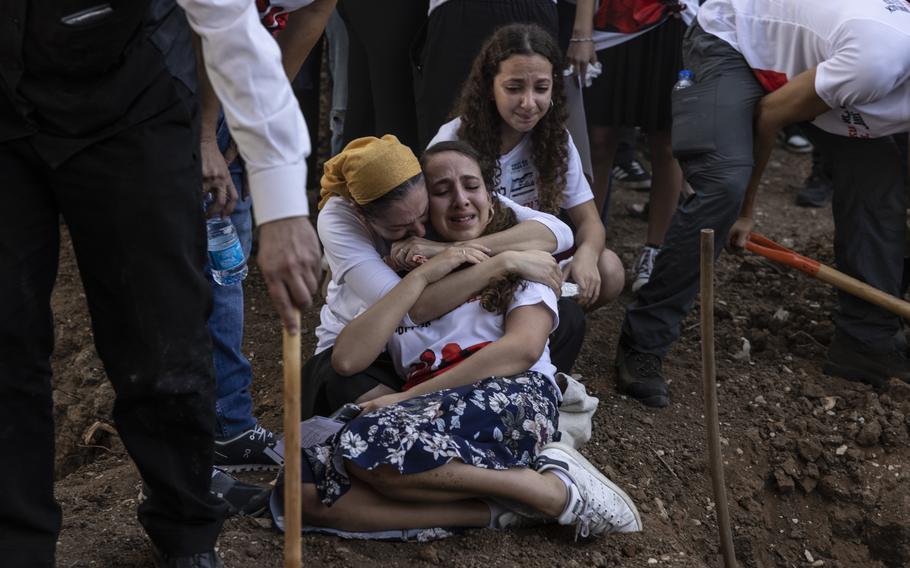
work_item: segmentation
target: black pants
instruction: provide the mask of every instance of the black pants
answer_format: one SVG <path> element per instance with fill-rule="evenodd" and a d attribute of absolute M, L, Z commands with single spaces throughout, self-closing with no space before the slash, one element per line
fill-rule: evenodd
<path fill-rule="evenodd" d="M 621 338 L 623 346 L 664 357 L 680 333 L 680 324 L 692 306 L 698 291 L 700 229 L 711 228 L 715 231 L 716 253 L 720 254 L 729 232 L 738 215 L 752 170 L 753 135 L 752 130 L 754 108 L 764 93 L 742 55 L 721 39 L 705 32 L 695 23 L 687 33 L 682 47 L 686 68 L 693 71 L 696 85 L 673 94 L 673 151 L 695 193 L 676 212 L 656 261 L 650 281 L 641 288 L 634 301 L 627 308 Z"/>
<path fill-rule="evenodd" d="M 7 566 L 52 566 L 62 513 L 53 496 L 54 438 L 50 357 L 55 334 L 49 300 L 57 272 L 60 236 L 58 217 L 62 214 L 71 235 L 89 307 L 96 347 L 116 392 L 113 416 L 120 436 L 148 486 L 151 495 L 139 508 L 139 519 L 155 545 L 168 554 L 185 555 L 213 548 L 222 523 L 223 507 L 208 491 L 213 455 L 214 395 L 210 340 L 205 325 L 212 300 L 202 272 L 206 245 L 200 199 L 201 175 L 189 108 L 180 100 L 159 115 L 86 148 L 55 169 L 46 165 L 25 139 L 0 144 L 3 195 L 8 214 L 0 228 L 0 444 L 4 457 L 0 477 L 0 564 Z"/>
<path fill-rule="evenodd" d="M 476 56 L 487 39 L 500 27 L 513 23 L 534 23 L 549 31 L 556 40 L 558 33 L 558 19 L 556 5 L 550 0 L 449 0 L 430 14 L 425 30 L 415 47 L 419 54 L 415 56 L 415 97 L 417 108 L 418 136 L 420 147 L 424 148 L 435 135 L 441 125 L 447 122 Z"/>
<path fill-rule="evenodd" d="M 834 248 L 836 265 L 839 270 L 889 294 L 900 295 L 905 243 L 907 198 L 905 184 L 907 174 L 898 145 L 893 137 L 865 139 L 833 135 L 807 123 L 802 129 L 825 158 L 833 186 L 832 212 L 835 224 Z M 886 353 L 903 347 L 902 341 L 896 344 L 895 339 L 900 328 L 900 320 L 896 314 L 838 290 L 838 305 L 833 317 L 838 334 L 845 335 L 872 352 Z"/>
<path fill-rule="evenodd" d="M 347 79 L 348 83 L 348 98 L 343 137 L 345 145 L 356 138 L 393 134 L 419 156 L 424 148 L 417 143 L 417 125 L 414 107 L 413 82 L 409 53 L 413 40 L 426 18 L 429 0 L 342 0 L 339 4 L 339 11 L 347 27 L 349 42 Z"/>
<path fill-rule="evenodd" d="M 715 229 L 716 255 L 720 254 L 739 211 L 752 169 L 752 124 L 755 105 L 764 94 L 742 56 L 721 39 L 707 33 L 696 24 L 687 32 L 684 48 L 685 65 L 694 72 L 696 85 L 673 94 L 673 149 L 695 194 L 676 212 L 650 279 L 627 309 L 621 343 L 636 350 L 664 357 L 680 333 L 680 324 L 697 296 L 699 269 L 699 235 L 702 228 Z M 834 189 L 835 251 L 837 268 L 890 294 L 898 294 L 902 269 L 906 215 L 905 177 L 896 143 L 890 138 L 856 139 L 833 135 L 807 124 L 804 130 L 831 166 Z M 845 334 L 871 352 L 893 352 L 899 324 L 898 316 L 842 292 L 834 318 L 838 334 Z"/>

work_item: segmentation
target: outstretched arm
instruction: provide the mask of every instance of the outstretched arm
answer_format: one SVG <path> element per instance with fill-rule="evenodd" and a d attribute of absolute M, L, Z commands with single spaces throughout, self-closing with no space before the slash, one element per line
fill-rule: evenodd
<path fill-rule="evenodd" d="M 397 393 L 378 398 L 361 405 L 365 413 L 377 408 L 429 393 L 471 384 L 479 380 L 493 376 L 511 376 L 528 370 L 538 361 L 546 346 L 550 330 L 553 324 L 553 312 L 543 303 L 516 307 L 507 315 L 505 334 L 499 339 L 475 353 L 453 368 L 402 393 Z"/>
<path fill-rule="evenodd" d="M 774 145 L 777 134 L 781 128 L 790 124 L 812 120 L 831 108 L 820 98 L 815 89 L 816 68 L 812 68 L 796 76 L 779 89 L 763 97 L 757 104 L 753 137 L 753 146 L 754 165 L 739 216 L 730 233 L 730 245 L 736 248 L 743 248 L 754 225 L 754 205 L 760 181 Z"/>
<path fill-rule="evenodd" d="M 478 263 L 486 260 L 486 255 L 477 251 L 467 250 L 465 254 L 453 249 L 434 258 L 414 270 L 406 276 L 386 294 L 363 313 L 347 324 L 336 339 L 332 357 L 332 368 L 342 376 L 350 376 L 367 368 L 382 352 L 395 330 L 428 285 L 442 278 L 463 263 Z"/>

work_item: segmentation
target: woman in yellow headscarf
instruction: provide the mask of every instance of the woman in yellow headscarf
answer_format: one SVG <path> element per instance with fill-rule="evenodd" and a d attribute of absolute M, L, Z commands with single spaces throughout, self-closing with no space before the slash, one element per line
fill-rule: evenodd
<path fill-rule="evenodd" d="M 388 259 L 391 242 L 424 237 L 429 208 L 427 189 L 417 157 L 391 134 L 381 138 L 367 137 L 354 140 L 338 155 L 326 162 L 317 222 L 318 232 L 331 273 L 326 300 L 320 314 L 315 355 L 308 360 L 303 371 L 303 417 L 329 414 L 347 402 L 363 401 L 400 390 L 402 381 L 385 353 L 364 371 L 343 378 L 332 368 L 331 359 L 336 337 L 349 322 L 389 292 L 401 281 Z M 463 243 L 439 243 L 426 257 L 454 245 L 486 257 L 507 250 L 544 250 L 550 252 L 564 250 L 571 246 L 571 230 L 555 217 L 507 203 L 515 212 L 520 223 L 512 229 Z M 501 263 L 481 263 L 429 287 L 410 312 L 405 324 L 419 325 L 450 311 L 487 284 Z M 554 262 L 528 262 L 520 271 L 524 278 L 558 285 L 559 275 Z"/>

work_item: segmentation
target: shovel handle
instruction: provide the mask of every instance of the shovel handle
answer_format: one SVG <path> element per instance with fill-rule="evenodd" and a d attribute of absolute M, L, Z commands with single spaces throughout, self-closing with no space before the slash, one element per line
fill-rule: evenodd
<path fill-rule="evenodd" d="M 301 337 L 299 332 L 292 336 L 285 327 L 283 333 L 283 388 L 285 451 L 285 476 L 284 499 L 285 524 L 284 561 L 285 568 L 300 568 L 302 561 L 301 527 L 302 519 L 301 490 L 301 460 L 300 437 L 301 401 L 300 387 L 301 373 Z M 300 313 L 295 309 L 296 328 L 300 330 Z"/>
<path fill-rule="evenodd" d="M 746 249 L 769 259 L 794 268 L 829 284 L 841 290 L 896 314 L 910 321 L 910 303 L 880 290 L 813 259 L 801 255 L 757 233 L 752 232 L 746 244 Z"/>

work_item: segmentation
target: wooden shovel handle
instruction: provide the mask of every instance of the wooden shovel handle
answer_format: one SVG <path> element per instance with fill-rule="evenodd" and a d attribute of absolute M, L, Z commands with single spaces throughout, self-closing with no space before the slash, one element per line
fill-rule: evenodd
<path fill-rule="evenodd" d="M 291 335 L 283 328 L 283 390 L 285 446 L 284 509 L 285 530 L 284 551 L 284 568 L 300 568 L 302 563 L 301 530 L 302 507 L 301 502 L 301 460 L 300 437 L 301 401 L 300 387 L 301 373 L 301 334 Z M 296 327 L 300 330 L 300 313 L 295 309 Z"/>
<path fill-rule="evenodd" d="M 826 265 L 801 255 L 757 233 L 751 233 L 746 245 L 747 250 L 775 261 L 795 268 L 807 274 L 832 285 L 841 290 L 905 318 L 910 320 L 910 303 L 882 291 Z"/>

